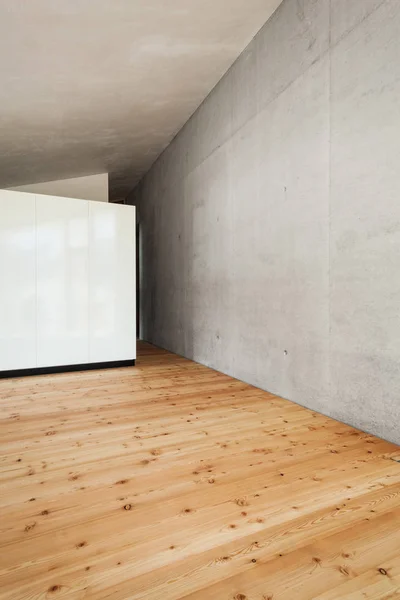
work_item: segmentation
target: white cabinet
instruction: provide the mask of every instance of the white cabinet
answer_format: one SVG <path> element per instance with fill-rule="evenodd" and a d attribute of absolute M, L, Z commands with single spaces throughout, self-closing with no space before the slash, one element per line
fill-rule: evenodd
<path fill-rule="evenodd" d="M 134 207 L 97 202 L 0 190 L 0 375 L 12 370 L 41 369 L 126 361 L 136 359 L 136 334 L 135 219 Z"/>
<path fill-rule="evenodd" d="M 89 359 L 88 302 L 88 201 L 50 196 L 36 195 L 37 244 L 37 367 L 88 363 Z"/>
<path fill-rule="evenodd" d="M 135 211 L 133 207 L 113 204 L 90 202 L 89 209 L 89 361 L 94 362 L 136 359 L 136 313 L 135 309 L 136 295 L 135 254 Z"/>
<path fill-rule="evenodd" d="M 35 198 L 32 194 L 8 192 L 0 189 L 0 370 L 12 370 L 36 367 L 36 262 L 35 239 Z"/>

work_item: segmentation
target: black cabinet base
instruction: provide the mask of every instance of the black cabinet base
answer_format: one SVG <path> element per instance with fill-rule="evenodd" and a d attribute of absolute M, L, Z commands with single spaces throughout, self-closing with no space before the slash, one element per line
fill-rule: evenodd
<path fill-rule="evenodd" d="M 16 370 L 0 371 L 0 378 L 9 378 L 31 376 L 79 371 L 103 369 L 127 367 L 130 366 L 135 366 L 135 359 L 130 360 L 114 361 L 94 363 L 48 367 L 44 367 L 24 369 Z"/>

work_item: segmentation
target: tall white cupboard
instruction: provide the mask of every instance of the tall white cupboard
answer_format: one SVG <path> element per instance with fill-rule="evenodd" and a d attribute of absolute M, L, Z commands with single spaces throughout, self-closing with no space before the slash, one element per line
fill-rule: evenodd
<path fill-rule="evenodd" d="M 135 208 L 131 206 L 0 190 L 0 376 L 41 372 L 133 364 L 136 358 L 136 339 Z"/>

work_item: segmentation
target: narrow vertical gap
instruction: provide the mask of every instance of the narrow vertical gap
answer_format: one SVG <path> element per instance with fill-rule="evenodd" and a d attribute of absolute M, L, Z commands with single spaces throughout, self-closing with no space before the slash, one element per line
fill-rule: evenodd
<path fill-rule="evenodd" d="M 38 196 L 34 195 L 34 218 L 35 240 L 34 239 L 35 247 L 35 367 L 38 367 L 38 235 L 37 228 L 38 230 L 37 211 L 37 197 Z"/>
<path fill-rule="evenodd" d="M 91 346 L 90 342 L 91 330 L 91 323 L 90 296 L 90 281 L 91 277 L 90 266 L 90 248 L 91 242 L 90 235 L 91 231 L 90 224 L 90 201 L 87 201 L 87 325 L 88 339 L 87 343 L 88 347 L 88 363 L 92 362 L 91 361 Z"/>
<path fill-rule="evenodd" d="M 140 339 L 140 229 L 139 220 L 136 214 L 136 205 L 134 209 L 134 214 L 135 248 L 135 287 L 136 285 L 135 294 L 136 302 L 135 309 L 136 313 L 135 317 L 136 321 L 136 328 L 135 345 L 137 339 Z"/>

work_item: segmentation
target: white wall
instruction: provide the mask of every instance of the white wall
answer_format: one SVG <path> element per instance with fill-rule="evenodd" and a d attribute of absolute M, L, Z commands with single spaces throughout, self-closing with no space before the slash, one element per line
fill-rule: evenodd
<path fill-rule="evenodd" d="M 32 184 L 9 188 L 10 190 L 40 194 L 99 201 L 108 202 L 109 197 L 108 180 L 108 173 L 104 173 L 93 175 Z"/>

